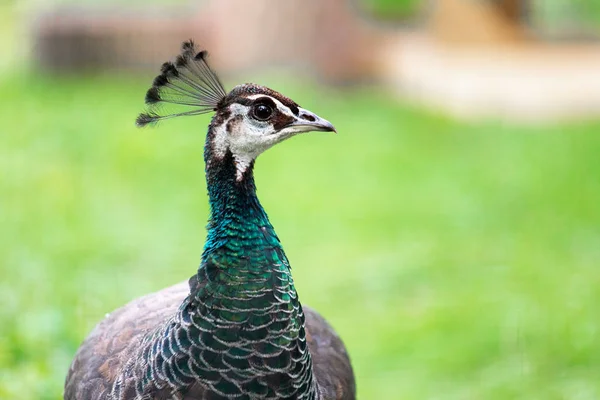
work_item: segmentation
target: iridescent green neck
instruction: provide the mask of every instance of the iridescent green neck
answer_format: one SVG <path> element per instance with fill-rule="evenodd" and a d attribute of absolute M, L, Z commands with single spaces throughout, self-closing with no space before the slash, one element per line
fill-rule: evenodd
<path fill-rule="evenodd" d="M 235 164 L 232 156 L 229 152 L 221 159 L 207 162 L 206 174 L 210 208 L 210 215 L 207 238 L 204 250 L 203 261 L 209 256 L 221 255 L 227 257 L 229 266 L 234 266 L 240 262 L 247 262 L 251 260 L 258 262 L 264 262 L 264 248 L 276 248 L 281 250 L 281 246 L 272 226 L 256 195 L 252 166 L 245 172 L 241 180 L 237 180 Z"/>

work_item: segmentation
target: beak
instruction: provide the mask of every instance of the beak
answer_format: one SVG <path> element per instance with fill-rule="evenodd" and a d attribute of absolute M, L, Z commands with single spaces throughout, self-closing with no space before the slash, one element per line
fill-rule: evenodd
<path fill-rule="evenodd" d="M 330 122 L 307 110 L 299 107 L 299 112 L 298 117 L 288 126 L 294 129 L 294 131 L 299 132 L 321 131 L 337 133 L 336 129 Z"/>

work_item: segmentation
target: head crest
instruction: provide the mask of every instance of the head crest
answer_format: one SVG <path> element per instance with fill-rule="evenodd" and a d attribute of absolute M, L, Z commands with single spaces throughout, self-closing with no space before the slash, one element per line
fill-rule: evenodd
<path fill-rule="evenodd" d="M 140 114 L 136 120 L 137 126 L 144 126 L 161 120 L 179 116 L 204 114 L 216 110 L 218 104 L 227 94 L 218 77 L 208 65 L 206 60 L 208 55 L 206 51 L 197 51 L 192 39 L 183 43 L 181 53 L 174 62 L 165 62 L 161 68 L 161 74 L 154 79 L 152 87 L 147 91 L 145 99 L 148 109 L 145 113 Z M 161 104 L 170 104 L 194 107 L 190 110 L 167 113 L 159 112 Z"/>

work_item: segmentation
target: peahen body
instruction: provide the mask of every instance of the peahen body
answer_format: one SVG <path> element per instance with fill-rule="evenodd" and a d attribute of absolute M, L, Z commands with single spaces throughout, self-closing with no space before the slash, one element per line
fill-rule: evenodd
<path fill-rule="evenodd" d="M 310 131 L 335 131 L 330 123 L 273 90 L 253 84 L 239 85 L 228 94 L 206 62 L 206 52 L 196 52 L 193 42 L 185 42 L 181 54 L 174 63 L 166 62 L 146 96 L 150 111 L 139 116 L 137 122 L 141 126 L 176 116 L 215 112 L 208 130 L 204 155 L 210 210 L 207 238 L 198 272 L 185 282 L 137 299 L 110 314 L 96 327 L 79 348 L 66 379 L 64 399 L 70 400 L 193 399 L 274 399 L 355 400 L 355 384 L 352 368 L 344 345 L 334 331 L 318 313 L 300 304 L 291 274 L 290 266 L 277 235 L 256 195 L 253 170 L 256 157 L 271 146 L 297 134 Z M 193 108 L 171 114 L 157 113 L 157 104 L 176 104 Z"/>

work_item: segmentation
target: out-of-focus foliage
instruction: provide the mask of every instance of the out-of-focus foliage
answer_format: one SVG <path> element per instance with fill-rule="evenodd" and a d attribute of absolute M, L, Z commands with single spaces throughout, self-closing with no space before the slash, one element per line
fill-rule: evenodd
<path fill-rule="evenodd" d="M 582 24 L 592 28 L 595 27 L 600 30 L 600 1 L 594 0 L 529 0 L 530 6 L 525 6 L 531 15 L 533 21 L 539 26 L 550 30 L 570 28 L 574 25 Z M 413 19 L 421 10 L 426 9 L 429 0 L 357 0 L 362 8 L 376 18 L 401 21 Z M 477 1 L 492 2 L 496 0 L 474 0 Z"/>
<path fill-rule="evenodd" d="M 534 0 L 532 8 L 532 19 L 537 26 L 544 31 L 557 36 L 564 34 L 573 34 L 578 32 L 594 32 L 600 35 L 600 2 L 596 0 Z"/>

